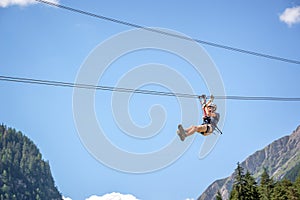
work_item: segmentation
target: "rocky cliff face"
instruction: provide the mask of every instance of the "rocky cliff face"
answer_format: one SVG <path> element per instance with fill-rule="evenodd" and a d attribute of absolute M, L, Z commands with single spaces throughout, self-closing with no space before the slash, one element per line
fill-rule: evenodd
<path fill-rule="evenodd" d="M 250 156 L 244 161 L 241 164 L 242 167 L 250 172 L 255 177 L 260 177 L 265 167 L 267 169 L 270 176 L 277 180 L 281 179 L 300 162 L 300 125 L 290 136 L 286 136 L 279 139 L 275 141 L 263 149 L 256 152 Z M 217 181 L 216 181 L 210 185 L 198 199 L 199 200 L 213 200 L 219 189 L 223 199 L 228 199 L 233 183 L 234 177 L 234 173 L 228 177 Z"/>

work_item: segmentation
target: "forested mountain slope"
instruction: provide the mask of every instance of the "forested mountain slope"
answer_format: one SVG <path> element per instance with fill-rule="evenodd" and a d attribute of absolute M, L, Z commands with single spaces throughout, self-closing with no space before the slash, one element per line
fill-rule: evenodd
<path fill-rule="evenodd" d="M 283 137 L 273 142 L 267 146 L 263 149 L 258 151 L 251 155 L 244 161 L 241 163 L 241 167 L 247 170 L 252 174 L 254 178 L 259 179 L 265 168 L 269 174 L 275 181 L 280 180 L 286 176 L 287 177 L 291 176 L 291 177 L 295 178 L 300 164 L 300 125 L 298 127 L 291 135 Z M 228 199 L 234 180 L 234 173 L 229 176 L 229 177 L 213 182 L 202 194 L 197 200 L 209 200 L 214 199 L 219 190 L 223 199 Z"/>
<path fill-rule="evenodd" d="M 61 200 L 62 197 L 55 185 L 51 173 L 49 163 L 42 160 L 42 156 L 35 144 L 20 132 L 10 128 L 8 128 L 4 125 L 0 125 L 0 191 L 0 200 L 50 200 Z"/>

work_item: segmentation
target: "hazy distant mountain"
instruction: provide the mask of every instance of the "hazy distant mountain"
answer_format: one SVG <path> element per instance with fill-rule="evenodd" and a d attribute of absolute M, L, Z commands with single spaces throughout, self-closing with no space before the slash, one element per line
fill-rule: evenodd
<path fill-rule="evenodd" d="M 0 199 L 7 200 L 45 200 L 43 199 L 52 200 L 61 200 L 62 196 L 54 185 L 54 181 L 52 177 L 49 164 L 42 160 L 42 156 L 34 143 L 20 132 L 2 125 L 0 125 Z"/>
<path fill-rule="evenodd" d="M 266 168 L 270 176 L 275 180 L 279 180 L 286 176 L 292 180 L 295 176 L 292 174 L 297 174 L 300 167 L 300 125 L 291 135 L 283 137 L 273 142 L 269 145 L 263 149 L 256 152 L 250 156 L 244 161 L 241 164 L 242 167 L 250 172 L 255 178 L 259 177 L 262 173 L 264 168 Z M 214 182 L 208 187 L 198 199 L 199 200 L 213 200 L 219 189 L 223 199 L 228 199 L 229 194 L 232 188 L 234 177 L 234 173 L 228 177 Z"/>

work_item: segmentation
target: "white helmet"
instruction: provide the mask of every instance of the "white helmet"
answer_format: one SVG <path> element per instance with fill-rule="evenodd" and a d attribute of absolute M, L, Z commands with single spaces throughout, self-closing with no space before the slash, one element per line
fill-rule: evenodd
<path fill-rule="evenodd" d="M 206 106 L 211 107 L 213 107 L 215 111 L 217 109 L 217 105 L 212 102 L 211 102 Z"/>

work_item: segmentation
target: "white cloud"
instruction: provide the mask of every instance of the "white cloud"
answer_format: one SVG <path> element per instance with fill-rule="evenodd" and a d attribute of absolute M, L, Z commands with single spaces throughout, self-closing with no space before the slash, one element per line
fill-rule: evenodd
<path fill-rule="evenodd" d="M 63 200 L 72 200 L 72 199 L 68 197 L 64 197 L 63 195 Z"/>
<path fill-rule="evenodd" d="M 86 199 L 87 200 L 138 200 L 137 198 L 130 194 L 122 194 L 114 192 L 113 193 L 102 195 L 104 196 L 98 196 L 94 195 Z"/>
<path fill-rule="evenodd" d="M 284 12 L 279 16 L 281 17 L 279 17 L 281 21 L 289 25 L 290 26 L 294 25 L 292 24 L 300 23 L 300 6 L 296 6 L 298 7 L 288 8 L 286 8 Z"/>
<path fill-rule="evenodd" d="M 37 3 L 37 1 L 33 0 L 1 0 L 0 3 L 0 7 L 6 7 L 14 5 L 22 6 L 26 6 L 28 5 Z M 58 4 L 58 0 L 47 0 L 47 1 Z"/>

